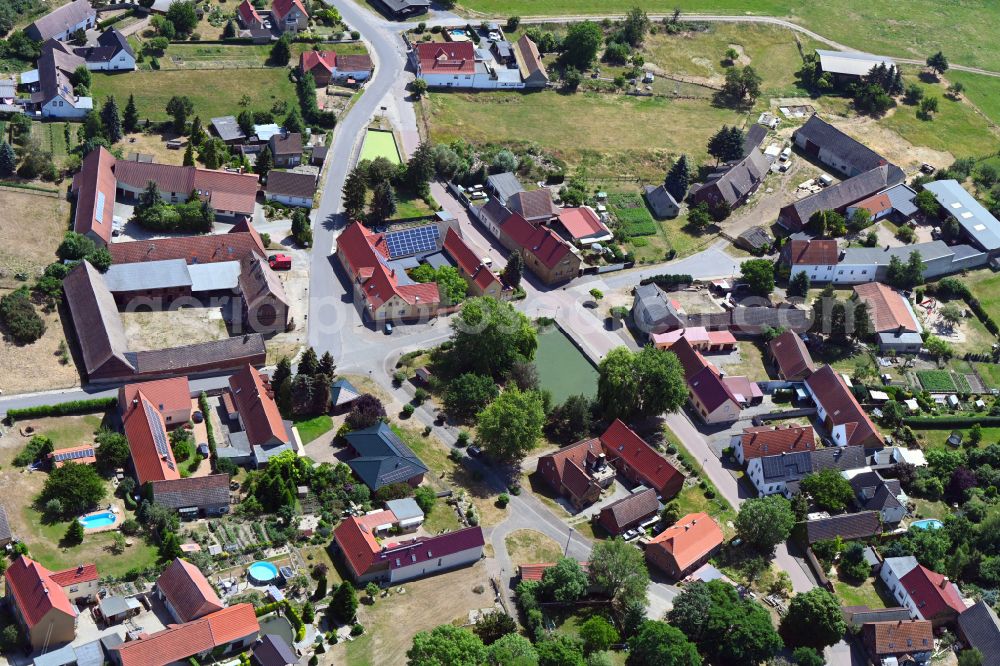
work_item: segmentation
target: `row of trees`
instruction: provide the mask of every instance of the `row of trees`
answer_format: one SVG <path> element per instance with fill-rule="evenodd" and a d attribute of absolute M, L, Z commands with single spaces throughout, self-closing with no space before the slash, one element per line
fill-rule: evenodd
<path fill-rule="evenodd" d="M 300 418 L 324 414 L 329 411 L 331 385 L 335 375 L 336 366 L 332 356 L 328 351 L 320 358 L 311 346 L 302 353 L 294 375 L 293 374 L 290 360 L 285 356 L 279 361 L 271 379 L 272 388 L 275 392 L 275 399 L 281 413 L 287 418 L 295 417 Z"/>

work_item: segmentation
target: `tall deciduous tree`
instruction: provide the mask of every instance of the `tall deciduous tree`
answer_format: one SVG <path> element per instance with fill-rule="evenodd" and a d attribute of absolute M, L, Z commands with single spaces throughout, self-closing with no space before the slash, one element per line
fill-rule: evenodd
<path fill-rule="evenodd" d="M 938 74 L 942 74 L 949 69 L 949 63 L 943 52 L 940 51 L 928 57 L 926 61 L 927 66 L 933 70 Z"/>
<path fill-rule="evenodd" d="M 795 517 L 789 501 L 778 494 L 764 497 L 746 500 L 740 508 L 736 521 L 736 529 L 739 536 L 749 545 L 762 551 L 769 552 L 780 542 L 788 538 L 795 523 Z"/>
<path fill-rule="evenodd" d="M 56 498 L 61 502 L 64 512 L 71 515 L 79 515 L 92 509 L 105 497 L 106 489 L 103 481 L 93 466 L 68 463 L 60 467 L 51 470 L 45 481 L 41 496 L 45 502 Z"/>
<path fill-rule="evenodd" d="M 517 463 L 529 452 L 533 449 L 542 436 L 545 417 L 541 395 L 535 391 L 522 392 L 514 387 L 507 389 L 477 415 L 478 439 L 484 450 L 491 456 L 505 463 Z"/>
<path fill-rule="evenodd" d="M 447 413 L 459 419 L 467 419 L 473 416 L 485 406 L 492 402 L 500 394 L 496 383 L 492 377 L 470 373 L 464 373 L 449 382 L 444 398 L 444 406 Z"/>
<path fill-rule="evenodd" d="M 798 594 L 792 598 L 787 611 L 781 622 L 780 632 L 788 646 L 805 646 L 820 649 L 838 642 L 843 636 L 847 628 L 839 602 L 835 596 L 824 588 L 815 588 L 804 593 Z"/>
<path fill-rule="evenodd" d="M 441 625 L 430 631 L 419 632 L 414 636 L 412 646 L 407 652 L 408 666 L 480 666 L 484 660 L 486 649 L 481 639 L 473 633 L 463 628 L 450 625 Z"/>
<path fill-rule="evenodd" d="M 597 402 L 607 418 L 627 420 L 637 417 L 647 417 L 669 411 L 676 411 L 688 397 L 683 370 L 675 354 L 648 346 L 639 352 L 633 352 L 622 346 L 610 351 L 599 365 L 598 393 Z"/>
<path fill-rule="evenodd" d="M 173 119 L 173 128 L 176 133 L 181 134 L 185 132 L 188 118 L 193 112 L 193 105 L 190 99 L 185 96 L 173 96 L 168 102 L 166 106 L 166 111 Z"/>
<path fill-rule="evenodd" d="M 638 7 L 634 7 L 627 12 L 622 27 L 622 35 L 629 44 L 634 47 L 639 47 L 642 43 L 647 32 L 650 26 L 650 21 L 645 11 Z"/>
<path fill-rule="evenodd" d="M 744 261 L 741 265 L 741 279 L 746 282 L 751 293 L 760 296 L 766 296 L 773 292 L 775 284 L 774 271 L 774 263 L 766 259 L 753 259 Z"/>
<path fill-rule="evenodd" d="M 561 558 L 554 566 L 546 569 L 543 573 L 539 591 L 544 599 L 564 603 L 572 603 L 583 597 L 587 590 L 588 584 L 588 578 L 577 561 L 571 558 Z"/>
<path fill-rule="evenodd" d="M 640 603 L 644 605 L 646 601 L 646 592 L 650 581 L 649 574 L 642 552 L 620 538 L 610 540 L 600 541 L 595 544 L 589 559 L 588 572 L 591 582 L 607 594 L 618 612 L 631 603 Z"/>
<path fill-rule="evenodd" d="M 842 476 L 838 470 L 828 469 L 812 473 L 803 478 L 800 485 L 803 492 L 808 493 L 819 506 L 829 511 L 838 512 L 843 511 L 853 499 L 853 490 L 849 481 Z"/>
<path fill-rule="evenodd" d="M 664 622 L 648 620 L 641 625 L 637 634 L 628 640 L 629 654 L 626 662 L 627 666 L 650 666 L 659 665 L 682 666 L 701 666 L 702 660 L 695 645 L 678 629 Z"/>
<path fill-rule="evenodd" d="M 533 359 L 537 346 L 537 333 L 528 318 L 509 303 L 488 297 L 477 297 L 466 300 L 457 316 L 452 319 L 452 347 L 447 356 L 447 362 L 454 374 L 465 372 L 487 375 L 499 380 L 507 377 L 516 362 Z"/>
<path fill-rule="evenodd" d="M 584 21 L 570 26 L 563 41 L 563 52 L 561 56 L 562 63 L 568 67 L 573 67 L 580 70 L 587 70 L 596 57 L 603 40 L 603 34 L 599 25 L 591 21 Z"/>

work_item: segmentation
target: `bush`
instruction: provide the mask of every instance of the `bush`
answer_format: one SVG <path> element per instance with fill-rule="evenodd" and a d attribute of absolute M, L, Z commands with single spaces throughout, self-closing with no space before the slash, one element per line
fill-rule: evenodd
<path fill-rule="evenodd" d="M 350 632 L 351 636 L 361 636 L 364 632 L 364 628 L 361 624 L 355 623 L 351 628 Z"/>
<path fill-rule="evenodd" d="M 45 332 L 46 326 L 44 321 L 37 312 L 30 299 L 27 287 L 22 287 L 0 298 L 0 318 L 11 338 L 18 344 L 29 344 L 39 339 Z"/>
<path fill-rule="evenodd" d="M 403 406 L 402 412 L 405 418 L 409 418 L 414 414 L 415 410 L 414 405 L 408 403 Z"/>
<path fill-rule="evenodd" d="M 496 504 L 501 508 L 505 508 L 511 499 L 507 493 L 501 493 L 496 500 Z"/>
<path fill-rule="evenodd" d="M 22 467 L 28 466 L 35 461 L 41 459 L 53 450 L 53 445 L 50 439 L 43 435 L 35 435 L 15 457 L 12 462 L 15 466 Z M 59 514 L 58 511 L 53 513 Z"/>
<path fill-rule="evenodd" d="M 74 401 L 53 405 L 42 405 L 33 407 L 8 410 L 7 415 L 11 422 L 28 418 L 39 418 L 53 416 L 75 415 L 106 411 L 113 408 L 117 405 L 117 399 L 113 397 Z"/>
<path fill-rule="evenodd" d="M 687 285 L 693 283 L 693 276 L 684 274 L 661 274 L 642 279 L 639 285 L 655 284 L 661 288 L 666 289 Z"/>

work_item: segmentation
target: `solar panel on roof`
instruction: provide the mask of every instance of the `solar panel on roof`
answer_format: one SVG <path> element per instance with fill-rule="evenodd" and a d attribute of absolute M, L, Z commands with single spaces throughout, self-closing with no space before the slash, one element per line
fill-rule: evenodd
<path fill-rule="evenodd" d="M 386 234 L 385 239 L 391 259 L 436 250 L 438 246 L 440 235 L 439 229 L 433 225 L 429 225 Z"/>
<path fill-rule="evenodd" d="M 162 428 L 158 427 L 159 415 L 151 403 L 144 402 L 144 407 L 147 419 L 152 424 L 158 424 L 151 428 L 155 445 L 160 456 L 168 465 L 171 469 L 175 469 L 170 456 L 170 450 L 165 431 Z"/>

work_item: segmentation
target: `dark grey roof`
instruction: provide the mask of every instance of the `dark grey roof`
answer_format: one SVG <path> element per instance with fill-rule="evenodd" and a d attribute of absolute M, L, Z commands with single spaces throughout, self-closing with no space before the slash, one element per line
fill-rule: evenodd
<path fill-rule="evenodd" d="M 374 491 L 386 485 L 403 482 L 428 471 L 426 465 L 410 450 L 387 424 L 381 422 L 376 425 L 365 429 L 348 433 L 345 437 L 348 443 L 359 456 L 347 462 L 358 477 Z"/>
<path fill-rule="evenodd" d="M 746 132 L 743 144 L 743 156 L 749 155 L 754 148 L 758 148 L 767 135 L 769 131 L 767 127 L 758 123 L 754 123 Z"/>
<path fill-rule="evenodd" d="M 961 633 L 971 646 L 981 652 L 983 657 L 982 666 L 1000 666 L 1000 622 L 997 615 L 989 605 L 981 600 L 958 616 L 958 624 Z"/>
<path fill-rule="evenodd" d="M 737 244 L 741 243 L 746 247 L 752 249 L 757 249 L 770 247 L 773 243 L 774 239 L 765 227 L 757 225 L 748 229 L 739 235 L 737 239 Z"/>
<path fill-rule="evenodd" d="M 273 194 L 309 198 L 315 194 L 317 183 L 317 178 L 314 174 L 272 170 L 268 173 L 267 182 L 264 188 L 266 193 Z"/>
<path fill-rule="evenodd" d="M 898 499 L 898 495 L 902 492 L 900 482 L 896 479 L 883 479 L 877 471 L 870 471 L 858 474 L 851 478 L 850 482 L 855 494 L 856 502 L 860 509 L 871 511 L 880 511 L 892 508 L 899 508 L 903 505 Z"/>
<path fill-rule="evenodd" d="M 801 224 L 805 224 L 816 211 L 840 209 L 873 195 L 892 185 L 897 184 L 899 180 L 894 180 L 890 166 L 883 165 L 864 172 L 839 183 L 827 187 L 816 193 L 795 202 L 784 208 L 794 210 Z"/>
<path fill-rule="evenodd" d="M 819 471 L 830 469 L 842 471 L 866 467 L 866 457 L 862 446 L 845 446 L 843 447 L 829 447 L 809 452 L 812 462 L 812 471 Z"/>
<path fill-rule="evenodd" d="M 13 537 L 9 524 L 8 518 L 4 507 L 0 504 L 0 542 L 10 541 Z"/>
<path fill-rule="evenodd" d="M 380 0 L 389 10 L 395 13 L 412 12 L 420 10 L 425 10 L 430 7 L 430 0 Z"/>
<path fill-rule="evenodd" d="M 866 462 L 863 447 L 857 446 L 830 447 L 813 451 L 803 451 L 762 457 L 761 461 L 764 480 L 768 482 L 783 481 L 798 481 L 810 473 L 830 469 L 840 470 L 857 469 L 864 467 Z"/>
<path fill-rule="evenodd" d="M 888 165 L 892 167 L 893 177 L 893 184 L 903 181 L 903 175 L 901 170 L 877 153 L 820 118 L 815 113 L 808 121 L 795 132 L 796 137 L 802 136 L 809 141 L 836 156 L 839 162 L 850 165 L 856 172 L 864 172 L 883 165 Z"/>
<path fill-rule="evenodd" d="M 924 263 L 955 255 L 957 248 L 969 248 L 974 253 L 979 252 L 968 246 L 958 246 L 950 247 L 944 241 L 937 240 L 929 242 L 902 246 L 868 248 L 859 246 L 846 248 L 843 253 L 840 264 L 888 266 L 894 255 L 905 262 L 912 251 L 918 251 Z"/>
<path fill-rule="evenodd" d="M 810 473 L 812 469 L 808 451 L 802 451 L 770 456 L 764 456 L 760 458 L 762 467 L 763 478 L 765 482 L 785 481 L 800 479 Z"/>
<path fill-rule="evenodd" d="M 33 31 L 40 40 L 44 41 L 66 30 L 70 27 L 83 22 L 88 15 L 95 13 L 89 0 L 76 0 L 57 8 L 36 20 L 26 28 L 30 35 Z"/>
<path fill-rule="evenodd" d="M 234 116 L 224 116 L 211 119 L 211 124 L 219 137 L 226 141 L 231 141 L 242 140 L 246 138 L 245 132 L 243 132 Z"/>
<path fill-rule="evenodd" d="M 770 165 L 766 158 L 754 147 L 749 152 L 746 157 L 739 161 L 734 163 L 723 171 L 712 175 L 707 182 L 692 187 L 689 196 L 698 197 L 700 192 L 706 192 L 714 188 L 729 206 L 735 206 L 757 187 L 769 171 Z"/>
<path fill-rule="evenodd" d="M 263 636 L 257 644 L 252 648 L 252 660 L 258 666 L 287 666 L 298 663 L 298 658 L 285 639 L 278 635 L 269 634 Z"/>
<path fill-rule="evenodd" d="M 641 330 L 649 332 L 656 332 L 660 329 L 666 329 L 681 328 L 685 326 L 685 318 L 676 310 L 663 290 L 654 283 L 635 287 L 635 296 L 632 310 L 635 323 Z"/>
<path fill-rule="evenodd" d="M 503 202 L 507 202 L 511 197 L 519 192 L 524 191 L 524 188 L 514 174 L 510 172 L 503 172 L 505 173 L 494 174 L 487 177 L 487 186 L 493 190 L 498 198 Z"/>
<path fill-rule="evenodd" d="M 104 275 L 104 280 L 109 290 L 113 293 L 120 292 L 141 291 L 172 288 L 177 287 L 190 287 L 192 283 L 186 262 L 182 259 L 176 259 L 126 264 L 113 264 Z"/>
<path fill-rule="evenodd" d="M 868 511 L 850 514 L 844 514 L 818 520 L 806 521 L 807 538 L 810 544 L 820 541 L 840 537 L 845 540 L 870 537 L 881 532 L 881 520 L 878 511 Z"/>
<path fill-rule="evenodd" d="M 914 202 L 917 193 L 912 189 L 904 184 L 900 183 L 884 191 L 895 211 L 900 214 L 908 218 L 916 214 L 918 210 Z"/>
<path fill-rule="evenodd" d="M 200 508 L 224 506 L 228 506 L 230 502 L 228 474 L 216 474 L 211 476 L 182 478 L 174 480 L 156 481 L 152 482 L 153 501 L 157 504 L 173 509 L 196 507 Z"/>
<path fill-rule="evenodd" d="M 176 373 L 206 367 L 215 369 L 228 368 L 235 368 L 247 363 L 259 364 L 263 362 L 265 351 L 263 337 L 258 332 L 206 342 L 164 349 L 134 352 L 126 352 L 125 357 L 139 374 L 156 374 L 166 372 Z"/>
<path fill-rule="evenodd" d="M 512 214 L 510 210 L 505 206 L 503 202 L 496 198 L 492 198 L 483 206 L 479 210 L 481 216 L 498 227 L 502 226 L 505 221 L 510 218 Z"/>
<path fill-rule="evenodd" d="M 655 216 L 659 218 L 664 218 L 676 215 L 679 207 L 678 203 L 670 193 L 666 190 L 665 185 L 654 186 L 649 185 L 645 186 L 644 190 L 647 202 Z"/>
<path fill-rule="evenodd" d="M 851 625 L 858 626 L 871 622 L 892 621 L 896 622 L 901 621 L 906 621 L 910 619 L 910 613 L 909 609 L 900 607 L 876 609 L 872 609 L 866 606 L 848 606 L 841 609 L 846 622 Z"/>
<path fill-rule="evenodd" d="M 73 50 L 74 54 L 84 58 L 87 62 L 108 62 L 118 55 L 123 50 L 134 58 L 135 53 L 124 35 L 115 28 L 111 28 L 97 38 L 98 46 L 94 47 L 80 47 Z"/>

